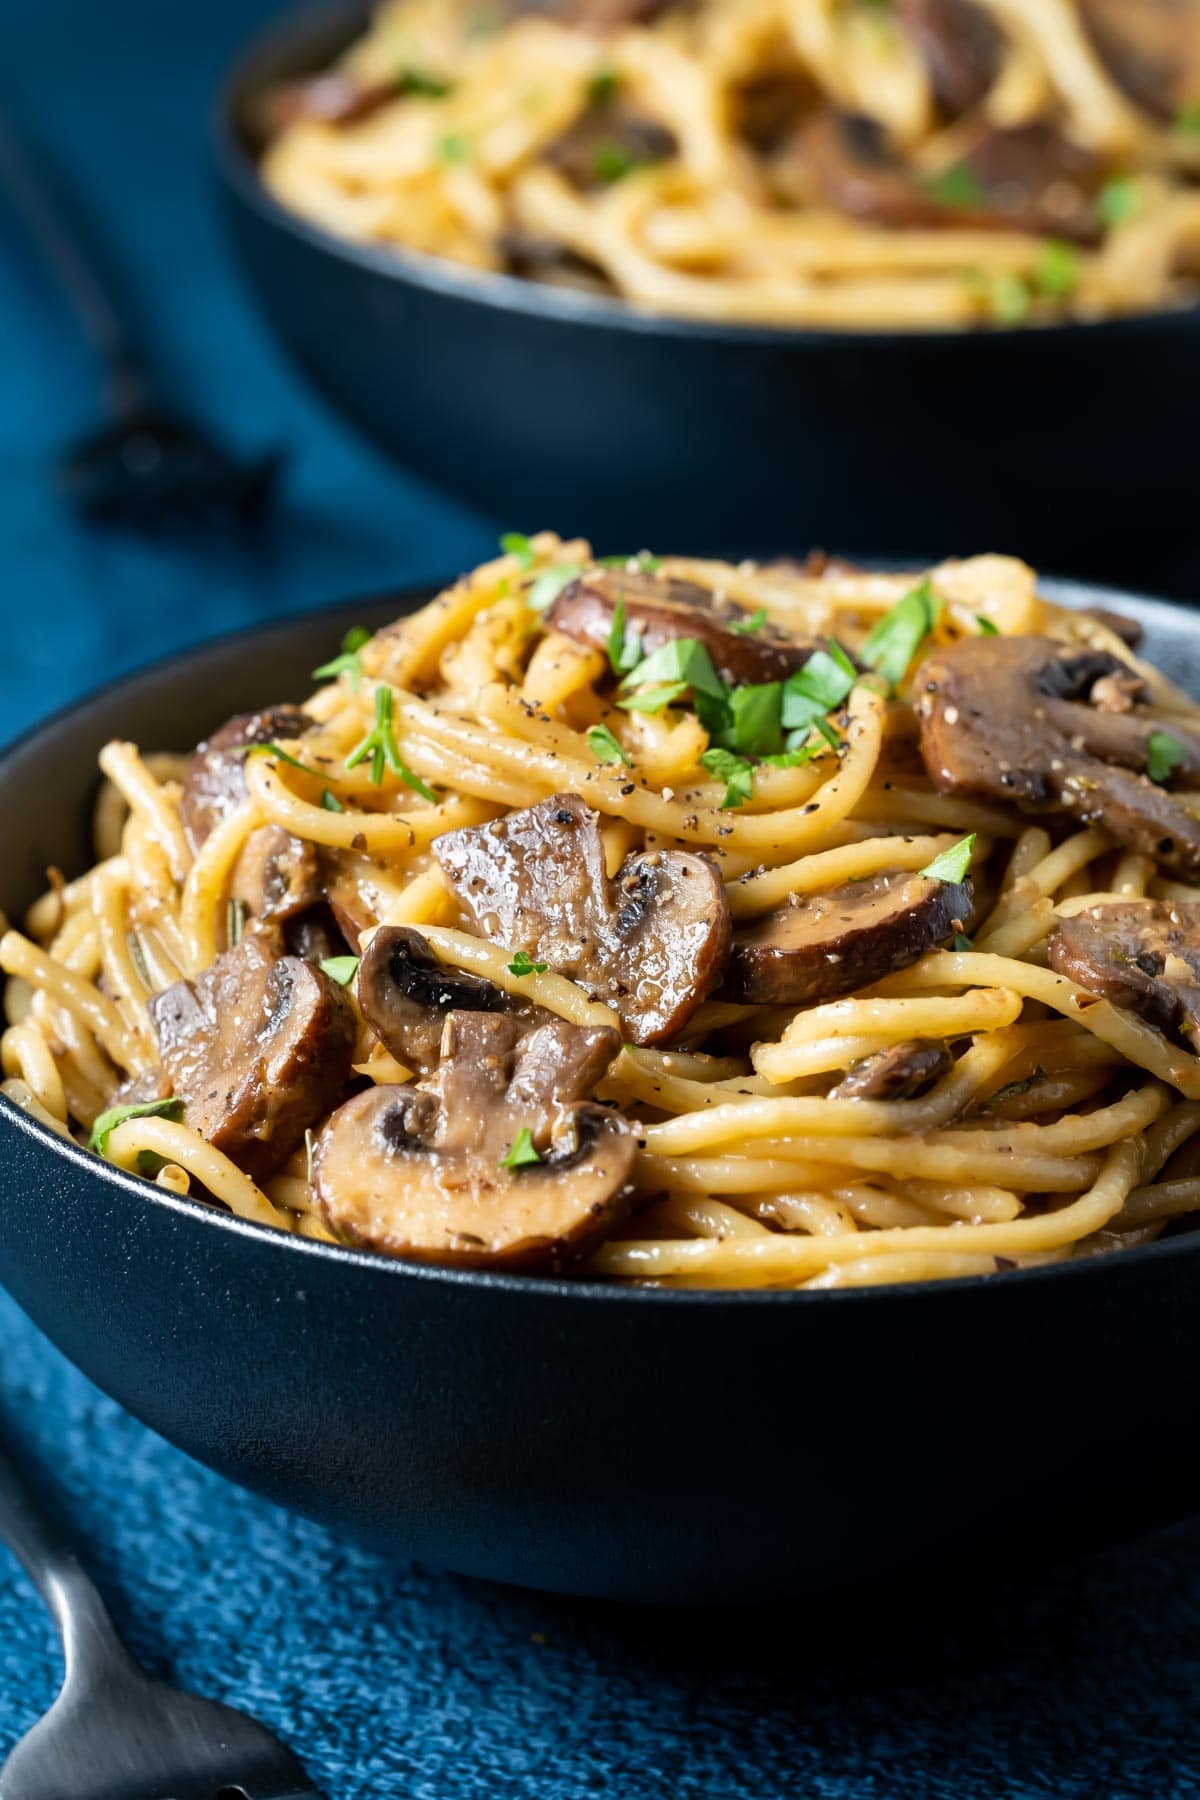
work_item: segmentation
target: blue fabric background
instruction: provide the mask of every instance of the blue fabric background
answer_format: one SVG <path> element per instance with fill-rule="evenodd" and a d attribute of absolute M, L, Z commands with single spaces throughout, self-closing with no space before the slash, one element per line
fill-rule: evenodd
<path fill-rule="evenodd" d="M 1182 1797 L 1200 1793 L 1200 1727 L 1196 1718 L 1200 1528 L 1047 1572 L 997 1567 L 994 1587 L 949 1601 L 918 1593 L 877 1618 L 859 1603 L 839 1616 L 798 1606 L 774 1617 L 715 1618 L 641 1613 L 515 1594 L 369 1558 L 202 1471 L 118 1412 L 0 1298 L 0 1402 L 14 1441 L 47 1472 L 137 1653 L 187 1686 L 244 1704 L 283 1732 L 335 1800 L 459 1800 L 459 1796 L 688 1796 L 840 1800 Z M 260 0 L 169 6 L 158 0 L 6 0 L 0 20 L 0 92 L 49 142 L 100 211 L 145 300 L 178 396 L 248 449 L 282 441 L 294 452 L 279 533 L 259 555 L 146 544 L 82 530 L 63 510 L 48 479 L 57 451 L 94 419 L 88 362 L 0 212 L 0 738 L 115 672 L 244 620 L 467 566 L 492 545 L 500 522 L 483 520 L 403 477 L 356 442 L 298 386 L 244 303 L 216 233 L 203 140 L 210 93 L 221 64 L 270 8 Z M 58 1649 L 32 1591 L 0 1551 L 0 1752 L 49 1704 L 58 1679 Z M 1070 1524 L 1047 1512 L 1048 1542 Z"/>

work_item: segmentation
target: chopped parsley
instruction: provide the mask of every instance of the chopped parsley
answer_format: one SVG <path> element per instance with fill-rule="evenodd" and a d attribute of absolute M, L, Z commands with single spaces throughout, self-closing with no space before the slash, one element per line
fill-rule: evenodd
<path fill-rule="evenodd" d="M 782 708 L 784 688 L 781 682 L 758 685 L 746 685 L 729 691 L 726 718 L 715 740 L 723 747 L 742 755 L 759 756 L 781 752 L 784 747 Z"/>
<path fill-rule="evenodd" d="M 440 99 L 446 97 L 452 90 L 451 83 L 429 72 L 412 67 L 404 67 L 397 76 L 397 91 L 402 96 L 415 96 Z"/>
<path fill-rule="evenodd" d="M 783 727 L 789 731 L 802 730 L 806 733 L 821 719 L 837 708 L 848 697 L 857 677 L 855 666 L 840 645 L 831 639 L 826 650 L 816 650 L 802 668 L 789 677 L 783 688 L 781 719 Z"/>
<path fill-rule="evenodd" d="M 324 810 L 336 813 L 345 812 L 343 804 L 334 791 L 327 786 L 322 792 L 320 799 L 320 806 Z"/>
<path fill-rule="evenodd" d="M 1033 276 L 1033 285 L 1039 294 L 1046 297 L 1061 298 L 1070 296 L 1078 286 L 1081 270 L 1081 261 L 1077 249 L 1065 240 L 1053 238 L 1046 241 L 1040 250 Z"/>
<path fill-rule="evenodd" d="M 918 586 L 902 597 L 876 625 L 868 637 L 861 653 L 861 661 L 878 673 L 894 688 L 902 681 L 924 639 L 935 626 L 940 608 L 928 576 Z"/>
<path fill-rule="evenodd" d="M 1103 223 L 1111 229 L 1136 217 L 1142 207 L 1142 191 L 1137 179 L 1130 176 L 1113 178 L 1101 189 L 1097 199 L 1097 211 Z"/>
<path fill-rule="evenodd" d="M 1031 305 L 1031 295 L 1028 287 L 1020 275 L 1009 273 L 998 277 L 989 284 L 987 291 L 988 308 L 992 318 L 998 323 L 1012 325 L 1022 323 L 1028 316 Z"/>
<path fill-rule="evenodd" d="M 734 632 L 738 634 L 747 635 L 761 631 L 767 622 L 767 611 L 766 607 L 760 607 L 756 611 L 742 619 L 733 621 L 730 628 Z"/>
<path fill-rule="evenodd" d="M 548 971 L 548 963 L 533 961 L 525 950 L 518 950 L 513 958 L 506 966 L 509 973 L 518 978 L 524 978 L 534 974 L 542 974 Z"/>
<path fill-rule="evenodd" d="M 969 209 L 987 206 L 986 192 L 966 163 L 958 162 L 930 177 L 921 184 L 927 196 L 950 208 Z"/>
<path fill-rule="evenodd" d="M 361 653 L 362 647 L 369 641 L 372 634 L 367 627 L 357 626 L 348 630 L 342 641 L 341 653 L 312 672 L 312 679 L 317 680 L 336 679 L 344 673 L 349 675 L 352 687 L 356 692 L 363 672 Z"/>
<path fill-rule="evenodd" d="M 608 105 L 615 98 L 620 86 L 620 75 L 615 69 L 605 67 L 596 71 L 591 78 L 588 89 L 590 102 L 593 106 L 600 107 Z"/>
<path fill-rule="evenodd" d="M 1200 135 L 1200 101 L 1194 101 L 1181 106 L 1176 113 L 1172 126 L 1176 132 L 1188 135 Z"/>
<path fill-rule="evenodd" d="M 688 693 L 688 683 L 683 680 L 656 684 L 642 689 L 628 698 L 617 703 L 622 710 L 651 714 L 659 712 Z"/>
<path fill-rule="evenodd" d="M 977 834 L 972 833 L 940 854 L 927 866 L 920 871 L 922 876 L 949 884 L 957 884 L 963 881 L 970 867 Z"/>
<path fill-rule="evenodd" d="M 627 628 L 624 595 L 618 596 L 607 644 L 607 652 L 610 665 L 614 673 L 623 677 L 637 667 L 643 659 L 643 647 L 641 633 L 635 628 Z"/>
<path fill-rule="evenodd" d="M 722 748 L 711 748 L 703 753 L 699 759 L 702 766 L 712 775 L 726 784 L 726 791 L 721 804 L 721 810 L 733 809 L 739 807 L 752 797 L 754 768 L 752 763 Z"/>
<path fill-rule="evenodd" d="M 1161 785 L 1168 781 L 1173 771 L 1184 761 L 1185 747 L 1176 739 L 1165 731 L 1157 730 L 1150 734 L 1146 742 L 1147 758 L 1147 773 L 1151 781 Z"/>
<path fill-rule="evenodd" d="M 580 574 L 579 565 L 554 565 L 542 572 L 530 587 L 525 597 L 527 606 L 538 612 L 546 611 L 557 599 L 570 582 Z"/>
<path fill-rule="evenodd" d="M 642 551 L 634 555 L 610 555 L 598 559 L 598 567 L 629 570 L 631 563 L 637 572 L 648 574 L 656 574 L 661 570 L 662 562 L 661 558 L 647 551 Z"/>
<path fill-rule="evenodd" d="M 980 636 L 993 636 L 1000 635 L 998 627 L 989 618 L 981 614 L 975 614 L 976 622 Z"/>
<path fill-rule="evenodd" d="M 951 944 L 954 951 L 961 952 L 970 952 L 973 948 L 973 942 L 972 938 L 960 932 L 955 934 Z"/>
<path fill-rule="evenodd" d="M 690 687 L 694 693 L 724 700 L 728 691 L 714 669 L 708 650 L 697 638 L 680 638 L 670 640 L 636 666 L 624 679 L 621 685 L 623 689 L 635 690 L 658 684 L 678 687 L 680 692 Z M 650 710 L 634 706 L 633 710 Z"/>
<path fill-rule="evenodd" d="M 591 172 L 595 180 L 610 185 L 623 179 L 640 167 L 645 167 L 654 159 L 617 139 L 598 145 L 591 160 Z"/>
<path fill-rule="evenodd" d="M 87 1147 L 103 1156 L 107 1156 L 107 1147 L 110 1134 L 120 1125 L 129 1120 L 148 1117 L 160 1117 L 176 1120 L 180 1117 L 184 1104 L 182 1098 L 171 1097 L 164 1099 L 128 1105 L 115 1106 L 101 1113 L 94 1122 Z"/>
<path fill-rule="evenodd" d="M 536 553 L 528 536 L 521 533 L 510 532 L 503 535 L 499 541 L 499 547 L 503 553 L 515 557 L 522 569 L 527 570 L 532 568 L 536 559 Z"/>
<path fill-rule="evenodd" d="M 436 794 L 402 761 L 395 736 L 393 713 L 394 705 L 393 689 L 381 682 L 375 693 L 375 724 L 346 758 L 345 767 L 348 772 L 370 758 L 370 780 L 378 787 L 383 781 L 385 768 L 390 768 L 403 783 L 429 801 L 436 802 Z"/>
<path fill-rule="evenodd" d="M 470 159 L 470 143 L 463 135 L 456 133 L 448 133 L 440 139 L 437 146 L 438 160 L 447 165 L 461 164 Z"/>
<path fill-rule="evenodd" d="M 527 1127 L 522 1127 L 519 1131 L 515 1140 L 499 1166 L 511 1170 L 541 1164 L 543 1160 L 533 1143 L 531 1130 Z"/>
<path fill-rule="evenodd" d="M 352 955 L 345 955 L 321 960 L 318 966 L 327 976 L 341 986 L 347 987 L 354 978 L 359 966 L 360 957 Z"/>
<path fill-rule="evenodd" d="M 589 729 L 586 742 L 599 763 L 607 765 L 620 763 L 632 767 L 632 760 L 609 728 L 602 724 Z"/>

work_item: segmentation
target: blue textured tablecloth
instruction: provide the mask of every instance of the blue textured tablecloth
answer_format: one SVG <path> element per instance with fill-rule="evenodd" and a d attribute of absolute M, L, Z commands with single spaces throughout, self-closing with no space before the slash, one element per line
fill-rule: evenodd
<path fill-rule="evenodd" d="M 882 1620 L 856 1606 L 834 1623 L 827 1611 L 734 1619 L 639 1613 L 515 1594 L 374 1560 L 201 1471 L 104 1400 L 0 1297 L 0 1410 L 15 1442 L 48 1471 L 135 1651 L 188 1686 L 244 1704 L 286 1735 L 334 1800 L 514 1795 L 563 1800 L 585 1795 L 897 1800 L 901 1796 L 1171 1799 L 1200 1793 L 1200 1727 L 1195 1716 L 1200 1617 L 1200 1530 L 1193 1527 L 1046 1574 L 998 1567 L 995 1592 L 975 1592 L 953 1607 L 915 1595 Z M 492 544 L 497 527 L 408 481 L 361 446 L 300 389 L 243 303 L 212 218 L 203 139 L 208 95 L 223 60 L 269 8 L 260 0 L 213 0 L 186 8 L 149 0 L 6 0 L 0 15 L 0 91 L 48 138 L 98 206 L 157 318 L 159 346 L 181 397 L 247 448 L 283 441 L 294 450 L 282 531 L 259 556 L 152 546 L 80 529 L 55 498 L 47 476 L 60 445 L 90 424 L 95 403 L 88 363 L 0 215 L 0 738 L 102 679 L 173 647 L 266 614 L 470 564 Z M 0 1550 L 0 1751 L 48 1705 L 58 1678 L 58 1651 L 33 1592 Z M 1049 1497 L 1047 1539 L 1064 1532 Z"/>

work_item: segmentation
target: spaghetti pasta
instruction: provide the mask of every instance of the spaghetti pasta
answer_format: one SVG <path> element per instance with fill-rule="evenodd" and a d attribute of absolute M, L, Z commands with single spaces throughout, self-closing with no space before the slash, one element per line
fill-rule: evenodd
<path fill-rule="evenodd" d="M 505 0 L 484 19 L 472 0 L 382 0 L 369 30 L 330 73 L 277 94 L 262 178 L 281 203 L 338 236 L 619 296 L 645 310 L 700 318 L 819 328 L 948 328 L 1094 317 L 1168 307 L 1192 300 L 1200 251 L 1200 21 L 1193 6 L 1148 0 L 1121 21 L 1103 0 L 945 0 L 937 7 L 901 0 L 626 0 Z"/>
<path fill-rule="evenodd" d="M 957 1278 L 1140 1244 L 1200 1209 L 1194 1154 L 1200 1139 L 1200 920 L 1174 838 L 1147 839 L 1170 806 L 1186 828 L 1200 774 L 1200 712 L 1138 660 L 1111 624 L 1044 602 L 1024 565 L 989 557 L 889 578 L 839 565 L 724 565 L 642 555 L 613 565 L 549 534 L 510 539 L 504 555 L 373 637 L 356 633 L 308 704 L 234 721 L 186 762 L 107 747 L 93 870 L 52 886 L 0 940 L 7 990 L 0 1091 L 34 1118 L 175 1195 L 200 1197 L 265 1226 L 439 1260 L 482 1262 L 487 1218 L 518 1208 L 523 1258 L 604 1279 L 682 1285 L 818 1287 Z M 958 727 L 958 690 L 927 676 L 1026 644 L 1056 671 L 1044 701 L 1105 738 L 1125 809 L 1107 812 L 1102 780 L 1081 814 L 1066 786 L 1008 805 L 949 771 L 941 732 Z M 531 1253 L 531 1218 L 550 1196 L 587 1214 L 586 1228 Z M 448 1219 L 468 1186 L 482 1224 L 441 1239 L 413 1198 L 428 1183 Z M 348 1226 L 335 1188 L 374 1169 L 370 1220 Z M 1086 934 L 1111 907 L 1099 952 Z M 508 1133 L 492 1155 L 498 1106 Z"/>

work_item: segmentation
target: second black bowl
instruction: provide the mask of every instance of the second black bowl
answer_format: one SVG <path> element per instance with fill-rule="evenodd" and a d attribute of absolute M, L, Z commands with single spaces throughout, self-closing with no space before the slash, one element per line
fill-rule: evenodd
<path fill-rule="evenodd" d="M 566 533 L 583 527 L 617 551 L 671 541 L 732 554 L 809 546 L 917 555 L 932 542 L 960 552 L 1017 545 L 1036 563 L 1186 594 L 1199 567 L 1189 515 L 1200 472 L 1193 399 L 1200 382 L 1200 310 L 1082 325 L 924 334 L 807 332 L 704 324 L 641 314 L 626 305 L 467 270 L 432 258 L 343 243 L 280 208 L 258 179 L 254 122 L 263 92 L 279 80 L 324 66 L 362 28 L 366 9 L 354 3 L 280 23 L 235 70 L 218 110 L 217 161 L 226 218 L 241 266 L 282 343 L 338 409 L 412 467 L 524 530 L 552 520 Z"/>

